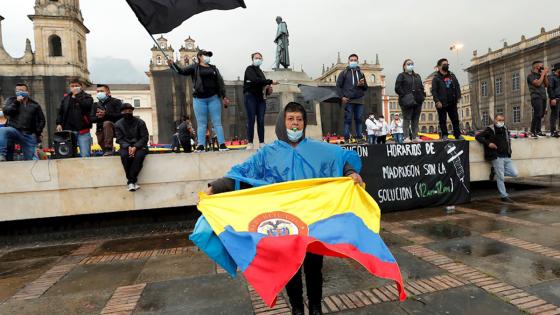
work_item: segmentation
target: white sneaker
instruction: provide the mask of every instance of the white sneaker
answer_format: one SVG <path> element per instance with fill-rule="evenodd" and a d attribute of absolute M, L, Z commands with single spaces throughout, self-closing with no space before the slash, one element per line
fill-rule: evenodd
<path fill-rule="evenodd" d="M 136 184 L 131 183 L 129 184 L 128 185 L 128 191 L 133 192 L 136 190 L 135 185 Z"/>
<path fill-rule="evenodd" d="M 258 149 L 261 149 L 265 147 L 267 145 L 263 142 L 261 143 L 259 143 Z"/>
<path fill-rule="evenodd" d="M 134 189 L 137 190 L 141 189 L 140 188 L 140 184 L 139 186 L 136 182 L 134 185 Z"/>
<path fill-rule="evenodd" d="M 253 150 L 254 148 L 254 147 L 253 143 L 248 143 L 246 147 L 246 150 Z"/>
<path fill-rule="evenodd" d="M 410 138 L 406 138 L 404 141 L 404 143 L 412 143 L 412 140 Z"/>

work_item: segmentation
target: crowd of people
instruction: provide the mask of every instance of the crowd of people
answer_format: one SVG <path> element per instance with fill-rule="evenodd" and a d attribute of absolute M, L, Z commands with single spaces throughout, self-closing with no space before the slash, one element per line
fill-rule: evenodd
<path fill-rule="evenodd" d="M 81 157 L 91 157 L 92 138 L 89 130 L 96 124 L 95 136 L 104 156 L 114 155 L 114 138 L 121 146 L 118 153 L 122 156 L 129 186 L 136 187 L 136 178 L 148 148 L 148 133 L 143 128 L 145 123 L 129 114 L 135 108 L 111 96 L 110 86 L 103 84 L 97 85 L 95 99 L 85 91 L 81 80 L 70 80 L 67 92 L 61 100 L 56 120 L 56 132 L 71 132 Z M 397 76 L 395 87 L 402 115 L 396 114 L 389 121 L 381 114 L 369 113 L 364 126 L 362 119 L 368 86 L 365 74 L 360 70 L 358 54 L 350 54 L 346 68 L 337 77 L 336 88 L 344 114 L 344 139 L 347 144 L 352 137 L 362 143 L 365 130 L 368 144 L 384 144 L 389 136 L 397 143 L 418 142 L 419 120 L 426 95 L 422 78 L 415 70 L 414 60 L 406 59 L 402 65 L 402 72 Z M 170 68 L 179 74 L 191 77 L 193 84 L 193 101 L 197 130 L 194 129 L 189 117 L 184 116 L 175 126 L 172 147 L 173 151 L 193 152 L 203 152 L 207 151 L 209 146 L 215 146 L 218 151 L 227 151 L 222 123 L 222 108 L 231 104 L 226 95 L 224 81 L 217 67 L 211 63 L 212 51 L 200 50 L 195 63 L 182 68 L 172 61 L 168 62 Z M 15 85 L 15 95 L 7 99 L 0 115 L 0 147 L 0 162 L 13 160 L 14 145 L 19 144 L 24 160 L 37 159 L 37 149 L 46 121 L 41 107 L 30 95 L 29 87 L 24 83 Z M 533 112 L 530 135 L 535 138 L 543 136 L 541 122 L 550 105 L 550 128 L 552 136 L 559 137 L 558 133 L 560 90 L 560 64 L 555 64 L 551 71 L 540 61 L 535 61 L 527 78 Z M 257 149 L 264 146 L 265 134 L 264 121 L 267 97 L 272 94 L 276 81 L 268 79 L 260 68 L 263 62 L 263 55 L 258 52 L 251 54 L 251 64 L 246 68 L 243 87 L 245 107 L 247 115 L 247 149 Z M 451 120 L 453 136 L 459 140 L 463 138 L 460 131 L 457 105 L 461 98 L 461 88 L 456 76 L 451 72 L 448 60 L 444 58 L 437 61 L 437 70 L 432 79 L 431 91 L 438 114 L 441 140 L 447 140 L 449 133 L 447 119 Z M 497 175 L 509 173 L 500 164 L 493 167 Z M 298 137 L 298 131 L 288 131 L 288 137 Z M 134 125 L 134 136 L 124 129 Z M 256 123 L 258 142 L 254 145 L 254 133 Z M 353 121 L 355 134 L 351 135 Z M 488 137 L 486 129 L 483 136 Z"/>

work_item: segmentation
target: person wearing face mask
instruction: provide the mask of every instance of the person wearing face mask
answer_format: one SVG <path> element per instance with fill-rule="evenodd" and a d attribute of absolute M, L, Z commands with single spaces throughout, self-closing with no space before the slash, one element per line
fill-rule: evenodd
<path fill-rule="evenodd" d="M 210 51 L 200 50 L 197 54 L 198 63 L 189 66 L 183 69 L 179 68 L 172 60 L 168 60 L 168 64 L 173 70 L 182 75 L 191 77 L 193 81 L 193 100 L 194 110 L 197 122 L 197 129 L 198 145 L 195 152 L 205 152 L 206 140 L 204 136 L 207 128 L 209 118 L 210 118 L 217 134 L 219 145 L 219 151 L 228 151 L 225 140 L 221 118 L 222 112 L 222 105 L 227 108 L 231 101 L 226 97 L 226 93 L 224 81 L 217 67 L 211 64 L 211 58 L 214 54 Z"/>
<path fill-rule="evenodd" d="M 247 138 L 248 142 L 247 149 L 250 150 L 254 148 L 253 142 L 254 138 L 255 117 L 257 124 L 257 130 L 259 141 L 259 146 L 264 146 L 265 137 L 264 130 L 264 121 L 266 106 L 266 97 L 272 93 L 271 85 L 275 85 L 279 82 L 267 79 L 260 67 L 262 65 L 263 59 L 262 54 L 258 52 L 251 54 L 252 64 L 246 68 L 243 87 L 245 107 L 247 114 Z"/>
<path fill-rule="evenodd" d="M 403 122 L 400 118 L 400 116 L 397 112 L 397 114 L 394 114 L 394 118 L 391 123 L 389 127 L 389 129 L 395 143 L 400 144 L 404 143 Z"/>
<path fill-rule="evenodd" d="M 377 142 L 377 136 L 381 130 L 382 126 L 375 118 L 374 114 L 370 113 L 367 118 L 365 123 L 366 125 L 366 129 L 368 140 L 368 144 L 376 144 Z"/>
<path fill-rule="evenodd" d="M 559 109 L 560 103 L 560 63 L 558 63 L 553 66 L 552 73 L 548 79 L 548 96 L 550 100 L 549 104 L 551 109 L 550 124 L 551 135 L 559 139 L 560 135 L 557 130 L 558 125 L 558 121 L 560 113 Z"/>
<path fill-rule="evenodd" d="M 432 80 L 432 86 L 431 90 L 438 114 L 439 126 L 442 140 L 447 140 L 449 132 L 447 126 L 447 116 L 450 119 L 453 127 L 453 134 L 456 140 L 462 140 L 463 138 L 461 134 L 457 104 L 461 98 L 461 90 L 460 85 L 456 77 L 449 69 L 449 64 L 447 59 L 443 58 L 438 61 L 437 66 L 438 70 Z"/>
<path fill-rule="evenodd" d="M 40 105 L 30 97 L 28 86 L 23 83 L 18 83 L 15 88 L 15 96 L 7 99 L 2 111 L 2 113 L 8 117 L 5 126 L 0 129 L 0 162 L 11 160 L 10 147 L 17 143 L 21 145 L 24 160 L 28 160 L 37 159 L 36 149 L 46 122 L 44 114 Z"/>
<path fill-rule="evenodd" d="M 505 117 L 502 115 L 496 115 L 493 125 L 490 126 L 476 136 L 476 140 L 484 146 L 484 155 L 486 160 L 491 162 L 492 166 L 490 174 L 490 180 L 496 179 L 498 188 L 502 202 L 511 203 L 514 201 L 509 198 L 504 182 L 504 176 L 517 177 L 518 175 L 517 170 L 511 159 L 512 153 L 510 133 L 505 124 Z"/>
<path fill-rule="evenodd" d="M 358 173 L 361 167 L 361 160 L 355 151 L 345 150 L 335 145 L 309 139 L 305 137 L 305 129 L 307 125 L 307 115 L 303 105 L 293 102 L 285 106 L 284 110 L 279 114 L 276 126 L 276 134 L 279 139 L 261 149 L 246 161 L 233 167 L 224 178 L 215 181 L 209 184 L 206 194 L 216 194 L 234 190 L 304 179 L 347 176 L 351 177 L 356 184 L 363 184 L 362 179 Z M 286 287 L 293 314 L 304 315 L 304 309 L 302 275 L 301 268 L 305 272 L 309 310 L 309 314 L 315 315 L 321 314 L 322 286 L 323 279 L 322 274 L 323 256 L 308 253 L 300 270 L 288 283 Z"/>
<path fill-rule="evenodd" d="M 91 157 L 91 152 L 92 138 L 90 134 L 90 130 L 92 126 L 91 115 L 93 104 L 93 98 L 83 90 L 83 86 L 80 80 L 75 79 L 70 81 L 70 91 L 62 100 L 58 111 L 58 115 L 56 121 L 57 126 L 55 131 L 60 132 L 64 130 L 71 131 L 76 138 L 81 157 Z"/>
<path fill-rule="evenodd" d="M 426 95 L 421 77 L 414 70 L 414 62 L 410 59 L 406 59 L 403 64 L 403 72 L 400 73 L 396 79 L 395 90 L 399 97 L 399 104 L 404 118 L 403 125 L 405 142 L 416 141 L 419 129 L 419 120 L 422 109 L 422 105 L 425 99 Z"/>
<path fill-rule="evenodd" d="M 121 146 L 119 152 L 126 176 L 127 180 L 127 189 L 132 192 L 137 190 L 141 187 L 138 184 L 138 176 L 143 166 L 143 162 L 148 152 L 149 133 L 145 123 L 142 119 L 133 116 L 134 107 L 128 103 L 124 103 L 121 108 L 122 118 L 115 125 L 117 143 Z"/>
<path fill-rule="evenodd" d="M 543 61 L 534 61 L 532 64 L 532 70 L 527 78 L 527 82 L 531 97 L 531 103 L 533 110 L 530 133 L 532 138 L 537 138 L 540 136 L 545 136 L 542 132 L 541 128 L 542 124 L 542 120 L 545 114 L 546 108 L 547 94 L 546 89 L 548 86 L 548 77 L 549 69 L 544 67 Z"/>
<path fill-rule="evenodd" d="M 109 156 L 113 155 L 113 149 L 114 127 L 116 122 L 122 118 L 121 109 L 122 101 L 111 96 L 110 86 L 103 84 L 98 84 L 96 91 L 97 92 L 96 97 L 99 101 L 94 104 L 90 119 L 92 123 L 96 123 L 96 135 L 98 143 L 103 151 L 103 156 Z"/>
<path fill-rule="evenodd" d="M 389 132 L 389 126 L 385 119 L 383 115 L 380 115 L 377 120 L 378 124 L 379 124 L 380 128 L 377 134 L 376 140 L 378 144 L 385 144 L 386 142 L 387 135 Z"/>
<path fill-rule="evenodd" d="M 363 140 L 362 129 L 362 121 L 363 109 L 365 101 L 365 92 L 368 87 L 365 76 L 360 69 L 358 56 L 355 54 L 351 54 L 348 59 L 348 66 L 338 77 L 336 82 L 337 94 L 341 99 L 341 103 L 344 107 L 344 134 L 345 142 L 349 143 L 352 120 L 354 118 L 356 134 L 356 139 L 359 141 Z"/>

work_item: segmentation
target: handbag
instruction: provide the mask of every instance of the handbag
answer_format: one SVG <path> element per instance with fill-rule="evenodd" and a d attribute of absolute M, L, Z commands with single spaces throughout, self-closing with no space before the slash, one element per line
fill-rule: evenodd
<path fill-rule="evenodd" d="M 407 107 L 405 108 L 411 107 L 416 105 L 416 101 L 414 95 L 411 93 L 409 93 L 404 96 L 405 97 L 400 98 L 400 103 L 402 107 Z"/>

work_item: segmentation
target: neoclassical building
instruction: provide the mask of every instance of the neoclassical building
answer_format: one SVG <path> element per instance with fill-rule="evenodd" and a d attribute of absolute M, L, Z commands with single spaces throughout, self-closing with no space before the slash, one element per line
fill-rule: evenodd
<path fill-rule="evenodd" d="M 67 89 L 68 81 L 73 78 L 78 78 L 85 82 L 89 82 L 89 74 L 87 62 L 87 54 L 86 35 L 90 32 L 85 25 L 80 9 L 79 0 L 35 0 L 34 14 L 27 16 L 33 22 L 34 38 L 34 50 L 32 49 L 30 40 L 26 39 L 25 54 L 17 59 L 9 55 L 3 48 L 1 22 L 4 18 L 0 16 L 0 101 L 2 105 L 7 97 L 13 96 L 15 84 L 21 82 L 28 84 L 30 88 L 31 97 L 40 103 L 46 115 L 47 121 L 47 127 L 43 135 L 43 140 L 48 142 L 54 131 L 57 111 L 60 101 Z"/>
<path fill-rule="evenodd" d="M 532 108 L 530 102 L 530 93 L 526 79 L 531 70 L 532 62 L 538 60 L 543 61 L 547 67 L 560 62 L 560 27 L 549 31 L 541 27 L 540 34 L 527 39 L 523 34 L 520 41 L 511 45 L 505 42 L 502 48 L 497 50 L 488 49 L 488 53 L 481 55 L 475 50 L 468 70 L 472 97 L 471 101 L 474 114 L 474 124 L 479 128 L 488 125 L 496 114 L 505 114 L 507 123 L 510 129 L 522 130 L 529 128 L 532 116 Z M 549 129 L 548 118 L 543 126 Z"/>

